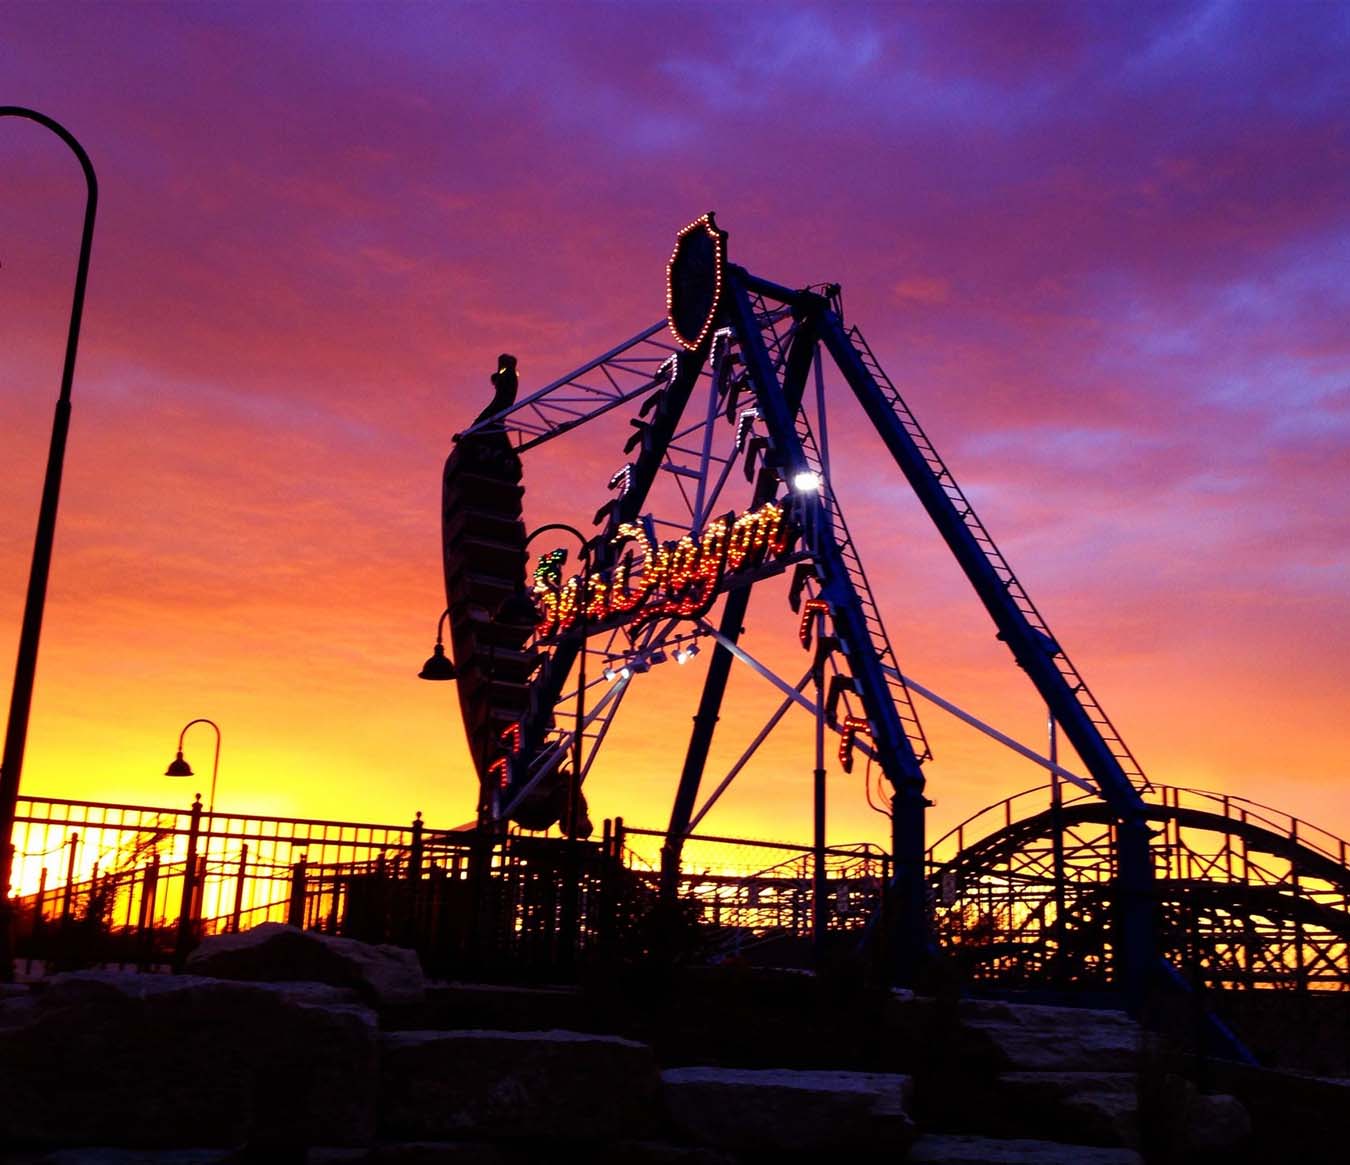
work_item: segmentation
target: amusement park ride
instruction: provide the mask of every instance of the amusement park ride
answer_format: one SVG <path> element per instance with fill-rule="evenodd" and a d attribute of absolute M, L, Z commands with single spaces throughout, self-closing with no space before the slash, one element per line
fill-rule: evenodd
<path fill-rule="evenodd" d="M 630 685 L 656 662 L 711 652 L 662 850 L 661 891 L 675 894 L 684 840 L 794 703 L 815 717 L 816 847 L 823 846 L 825 734 L 833 734 L 842 768 L 865 756 L 891 785 L 891 881 L 886 899 L 887 939 L 897 981 L 912 983 L 937 940 L 978 947 L 1010 978 L 1115 983 L 1136 1004 L 1179 963 L 1223 967 L 1233 984 L 1297 976 L 1329 986 L 1346 984 L 1350 883 L 1343 841 L 1318 838 L 1249 801 L 1152 786 L 856 326 L 846 324 L 836 284 L 792 290 L 728 262 L 727 237 L 708 213 L 680 231 L 668 267 L 668 316 L 570 374 L 518 400 L 514 357 L 499 360 L 494 401 L 458 439 L 444 471 L 443 530 L 449 623 L 462 715 L 480 780 L 479 826 L 589 834 L 583 785 Z M 832 484 L 825 362 L 833 364 L 973 587 L 1004 643 L 1080 759 L 1086 777 L 1014 744 L 1052 774 L 1040 807 L 1015 821 L 1010 798 L 1003 827 L 979 836 L 959 830 L 927 849 L 924 763 L 931 755 L 911 692 L 978 722 L 906 679 Z M 629 420 L 591 536 L 554 523 L 580 543 L 580 560 L 570 571 L 567 550 L 548 550 L 530 570 L 522 508 L 524 455 L 613 414 Z M 784 701 L 701 807 L 699 796 L 732 666 L 739 661 L 776 686 Z M 755 585 L 783 574 L 807 666 L 800 678 L 781 676 L 747 651 L 741 639 Z"/>

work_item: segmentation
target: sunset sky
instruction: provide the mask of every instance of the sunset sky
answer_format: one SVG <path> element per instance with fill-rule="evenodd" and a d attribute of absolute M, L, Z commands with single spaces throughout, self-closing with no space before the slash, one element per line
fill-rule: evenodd
<path fill-rule="evenodd" d="M 714 208 L 735 262 L 788 286 L 831 280 L 1093 689 L 1154 781 L 1242 794 L 1350 835 L 1350 8 L 1342 4 L 640 4 L 7 5 L 0 43 L 0 103 L 32 106 L 60 120 L 84 143 L 100 175 L 101 201 L 23 792 L 176 806 L 207 785 L 162 776 L 184 722 L 210 716 L 224 730 L 217 806 L 236 811 L 455 825 L 473 816 L 474 787 L 452 687 L 418 682 L 441 609 L 439 475 L 452 438 L 485 404 L 497 352 L 517 353 L 524 391 L 555 379 L 661 317 L 665 261 L 678 228 Z M 0 666 L 8 692 L 78 245 L 84 190 L 74 158 L 38 126 L 0 121 Z M 903 667 L 927 685 L 1037 748 L 1044 744 L 1044 710 L 851 402 L 840 395 L 831 435 L 851 483 L 844 500 Z M 656 673 L 625 709 L 590 785 L 594 815 L 664 826 L 702 671 Z M 980 806 L 1039 782 L 1039 771 L 920 704 L 937 756 L 927 767 L 934 837 Z M 705 823 L 723 835 L 807 838 L 811 757 L 796 722 Z M 526 463 L 527 521 L 590 522 L 618 447 L 584 463 L 546 450 Z M 831 840 L 881 839 L 858 774 L 832 772 Z M 778 696 L 740 676 L 718 746 L 733 758 Z M 765 654 L 794 652 L 795 622 L 777 591 L 751 609 Z M 193 728 L 186 754 L 209 777 L 212 734 Z"/>

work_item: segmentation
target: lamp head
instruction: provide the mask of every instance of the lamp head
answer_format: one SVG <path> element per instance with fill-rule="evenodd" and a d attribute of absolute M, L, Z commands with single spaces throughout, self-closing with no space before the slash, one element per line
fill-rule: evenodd
<path fill-rule="evenodd" d="M 426 661 L 418 674 L 418 678 L 433 681 L 445 681 L 454 680 L 457 676 L 457 672 L 452 662 L 445 654 L 443 644 L 439 642 L 434 647 L 433 655 Z"/>
<path fill-rule="evenodd" d="M 532 629 L 538 625 L 540 617 L 536 605 L 527 592 L 521 589 L 506 598 L 497 609 L 495 621 L 507 627 L 522 629 Z"/>
<path fill-rule="evenodd" d="M 192 768 L 184 758 L 181 749 L 177 751 L 176 757 L 165 770 L 165 775 L 173 777 L 189 777 L 194 775 Z"/>

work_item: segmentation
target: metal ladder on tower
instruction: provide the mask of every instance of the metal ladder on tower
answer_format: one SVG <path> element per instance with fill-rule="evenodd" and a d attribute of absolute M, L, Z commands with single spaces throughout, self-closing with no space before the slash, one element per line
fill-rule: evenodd
<path fill-rule="evenodd" d="M 1011 599 L 1033 629 L 1043 637 L 1055 667 L 1131 783 L 1140 791 L 1152 788 L 1140 765 L 1062 647 L 1058 644 L 1045 621 L 925 432 L 881 366 L 860 330 L 855 325 L 848 328 L 845 334 L 862 364 L 880 389 L 903 428 L 920 452 L 929 469 L 956 510 L 961 520 L 1001 581 Z"/>
<path fill-rule="evenodd" d="M 872 590 L 853 539 L 824 470 L 823 459 L 804 409 L 798 411 L 796 423 L 797 431 L 807 462 L 822 484 L 824 506 L 822 510 L 830 523 L 845 571 L 856 593 L 871 647 L 881 665 L 892 701 L 919 763 L 931 759 L 932 754 L 883 622 Z M 853 645 L 840 644 L 847 652 Z"/>

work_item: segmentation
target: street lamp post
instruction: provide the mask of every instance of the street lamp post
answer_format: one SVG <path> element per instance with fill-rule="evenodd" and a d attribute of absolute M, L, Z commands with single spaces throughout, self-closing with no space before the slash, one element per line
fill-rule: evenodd
<path fill-rule="evenodd" d="M 73 151 L 84 173 L 87 187 L 86 205 L 59 399 L 56 405 L 18 651 L 2 759 L 0 763 L 0 981 L 9 981 L 13 976 L 9 895 L 13 861 L 13 827 L 20 783 L 52 549 L 71 406 L 70 401 L 97 205 L 97 179 L 88 155 L 72 134 L 56 121 L 36 111 L 18 106 L 0 106 L 0 118 L 17 117 L 33 121 L 57 135 Z"/>
<path fill-rule="evenodd" d="M 216 738 L 212 777 L 207 812 L 209 817 L 213 814 L 221 741 L 221 731 L 214 721 L 203 718 L 198 718 L 188 722 L 180 733 L 176 757 L 165 770 L 165 775 L 173 777 L 187 777 L 195 774 L 183 755 L 183 743 L 187 729 L 200 722 L 209 725 L 214 729 Z"/>

